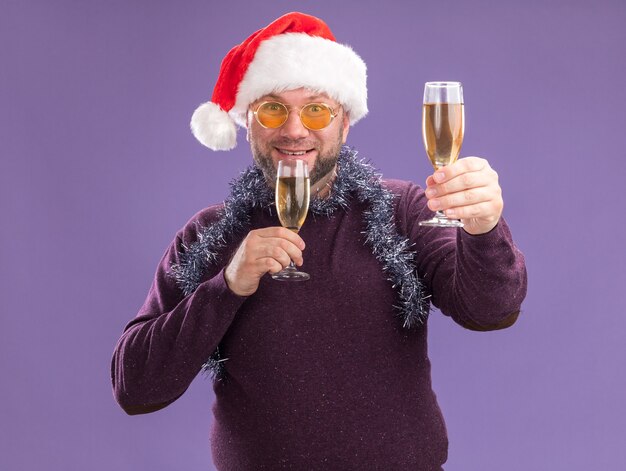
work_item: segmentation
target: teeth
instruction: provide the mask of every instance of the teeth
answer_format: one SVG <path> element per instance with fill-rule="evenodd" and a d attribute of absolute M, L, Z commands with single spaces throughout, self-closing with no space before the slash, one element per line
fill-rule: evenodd
<path fill-rule="evenodd" d="M 289 152 L 291 151 L 281 150 L 281 153 L 288 155 L 296 156 L 300 156 L 306 154 L 307 151 Z"/>

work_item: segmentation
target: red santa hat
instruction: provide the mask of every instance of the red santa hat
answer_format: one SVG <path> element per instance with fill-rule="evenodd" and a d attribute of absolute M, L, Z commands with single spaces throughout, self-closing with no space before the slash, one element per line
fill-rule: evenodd
<path fill-rule="evenodd" d="M 236 146 L 236 124 L 245 127 L 248 108 L 251 103 L 266 94 L 303 88 L 325 93 L 340 103 L 348 113 L 351 125 L 355 123 L 367 114 L 366 64 L 349 46 L 337 43 L 331 31 L 323 21 L 310 15 L 295 12 L 286 14 L 250 36 L 245 41 L 231 49 L 222 62 L 220 72 L 210 101 L 202 104 L 195 111 L 191 120 L 191 128 L 194 135 L 202 144 L 213 150 L 230 150 Z"/>

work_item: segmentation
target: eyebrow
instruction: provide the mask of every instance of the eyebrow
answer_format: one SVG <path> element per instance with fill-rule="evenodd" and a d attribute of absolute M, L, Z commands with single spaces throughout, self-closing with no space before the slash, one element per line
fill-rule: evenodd
<path fill-rule="evenodd" d="M 319 94 L 315 94 L 317 95 L 310 95 L 305 98 L 308 100 L 320 100 L 324 99 L 333 101 L 331 100 L 333 99 L 325 95 Z M 261 99 L 268 98 L 279 101 L 283 99 L 282 98 L 274 93 L 270 93 L 270 94 L 265 95 L 259 99 Z"/>

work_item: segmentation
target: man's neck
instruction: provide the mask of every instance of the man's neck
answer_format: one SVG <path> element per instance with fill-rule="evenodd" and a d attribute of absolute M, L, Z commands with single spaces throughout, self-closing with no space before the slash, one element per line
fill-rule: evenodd
<path fill-rule="evenodd" d="M 330 194 L 332 187 L 332 185 L 337 175 L 336 170 L 336 164 L 334 168 L 311 186 L 311 195 L 318 198 L 327 198 Z"/>
<path fill-rule="evenodd" d="M 310 191 L 311 197 L 314 197 L 323 199 L 327 198 L 331 194 L 332 186 L 337 176 L 337 166 L 335 165 L 331 171 L 326 174 L 321 178 L 311 185 Z M 275 186 L 275 182 L 273 181 L 270 183 L 268 179 L 268 185 L 274 192 Z"/>

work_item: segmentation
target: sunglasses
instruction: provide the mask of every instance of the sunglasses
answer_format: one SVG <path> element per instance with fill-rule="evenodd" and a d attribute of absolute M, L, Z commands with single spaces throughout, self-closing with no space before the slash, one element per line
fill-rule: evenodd
<path fill-rule="evenodd" d="M 317 131 L 321 130 L 327 127 L 337 115 L 329 105 L 322 103 L 310 103 L 300 108 L 299 115 L 302 125 L 310 130 Z M 286 104 L 274 101 L 262 102 L 253 113 L 258 123 L 265 128 L 275 129 L 279 128 L 287 121 L 290 111 Z"/>

